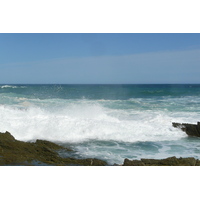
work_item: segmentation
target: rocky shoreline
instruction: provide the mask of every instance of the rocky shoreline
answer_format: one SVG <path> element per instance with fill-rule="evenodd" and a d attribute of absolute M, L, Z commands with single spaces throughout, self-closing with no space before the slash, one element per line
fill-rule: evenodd
<path fill-rule="evenodd" d="M 0 133 L 0 166 L 39 166 L 37 165 L 43 166 L 47 165 L 48 166 L 108 166 L 108 163 L 102 160 L 96 159 L 97 158 L 78 159 L 71 157 L 64 158 L 59 155 L 59 151 L 71 152 L 73 150 L 45 140 L 37 140 L 34 142 L 25 142 L 17 140 L 8 132 Z M 114 166 L 200 166 L 200 160 L 196 159 L 192 157 L 186 158 L 182 158 L 170 157 L 163 159 L 148 159 L 134 160 L 124 159 L 124 164 L 114 164 Z M 173 127 L 180 128 L 184 131 L 190 136 L 200 136 L 199 130 L 200 124 L 198 121 L 197 125 L 186 124 L 172 123 Z"/>
<path fill-rule="evenodd" d="M 98 159 L 92 158 L 85 159 L 65 158 L 60 157 L 58 151 L 72 151 L 71 149 L 67 148 L 65 148 L 52 142 L 47 141 L 43 140 L 36 140 L 36 142 L 24 142 L 16 140 L 9 132 L 4 132 L 6 133 L 0 133 L 0 165 L 3 166 L 25 166 L 43 165 L 62 166 L 71 166 L 69 165 L 76 166 L 104 166 L 108 164 L 104 161 Z"/>

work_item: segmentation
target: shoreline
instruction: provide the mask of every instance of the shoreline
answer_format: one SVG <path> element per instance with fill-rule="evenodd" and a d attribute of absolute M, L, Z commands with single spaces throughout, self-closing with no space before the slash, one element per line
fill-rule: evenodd
<path fill-rule="evenodd" d="M 104 166 L 108 164 L 104 161 L 97 159 L 93 158 L 81 159 L 76 159 L 72 157 L 70 157 L 64 158 L 59 155 L 59 151 L 64 151 L 68 152 L 72 151 L 71 149 L 55 144 L 55 143 L 44 140 L 36 140 L 36 142 L 25 142 L 17 140 L 8 132 L 2 133 L 0 131 L 0 166 L 45 166 L 43 165 L 52 166 Z"/>
<path fill-rule="evenodd" d="M 37 140 L 34 142 L 25 142 L 17 140 L 8 132 L 2 133 L 0 131 L 0 166 L 196 166 L 200 166 L 200 160 L 194 158 L 194 157 L 181 158 L 176 158 L 175 156 L 162 159 L 147 159 L 143 158 L 139 160 L 130 160 L 125 158 L 123 163 L 119 163 L 111 165 L 109 165 L 106 161 L 94 158 L 79 159 L 71 157 L 61 157 L 58 152 L 72 152 L 73 150 L 51 142 L 44 140 Z"/>

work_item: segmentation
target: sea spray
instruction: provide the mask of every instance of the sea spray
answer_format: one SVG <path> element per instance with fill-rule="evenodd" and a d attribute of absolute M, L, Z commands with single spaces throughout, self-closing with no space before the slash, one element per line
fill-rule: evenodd
<path fill-rule="evenodd" d="M 46 108 L 34 106 L 30 103 L 23 104 L 25 107 L 0 106 L 0 115 L 1 119 L 0 126 L 3 131 L 8 130 L 13 133 L 16 138 L 20 140 L 24 140 L 45 139 L 53 141 L 68 142 L 78 142 L 90 140 L 103 140 L 108 141 L 110 140 L 127 142 L 148 141 L 162 141 L 170 139 L 171 140 L 178 139 L 184 136 L 181 131 L 171 128 L 171 122 L 177 119 L 162 111 L 146 111 L 116 110 L 105 108 L 101 105 L 95 103 L 93 104 L 84 102 L 84 103 L 77 101 L 77 102 L 66 106 L 59 109 L 58 106 Z"/>

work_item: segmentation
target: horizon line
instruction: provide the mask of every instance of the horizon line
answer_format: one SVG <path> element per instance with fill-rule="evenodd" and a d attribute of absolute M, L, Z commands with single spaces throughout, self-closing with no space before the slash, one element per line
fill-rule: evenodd
<path fill-rule="evenodd" d="M 199 85 L 200 83 L 0 83 L 0 85 Z"/>

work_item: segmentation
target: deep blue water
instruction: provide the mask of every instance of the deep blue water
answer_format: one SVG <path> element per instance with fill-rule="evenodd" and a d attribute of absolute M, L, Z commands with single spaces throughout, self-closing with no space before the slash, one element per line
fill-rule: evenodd
<path fill-rule="evenodd" d="M 0 93 L 14 93 L 20 95 L 24 95 L 30 98 L 51 99 L 49 98 L 72 99 L 81 99 L 83 98 L 93 100 L 103 99 L 106 100 L 127 100 L 131 98 L 152 98 L 159 97 L 157 98 L 170 97 L 196 96 L 200 96 L 200 84 L 141 84 L 137 85 L 133 84 L 113 85 L 72 85 L 52 84 L 44 85 L 0 85 Z"/>

